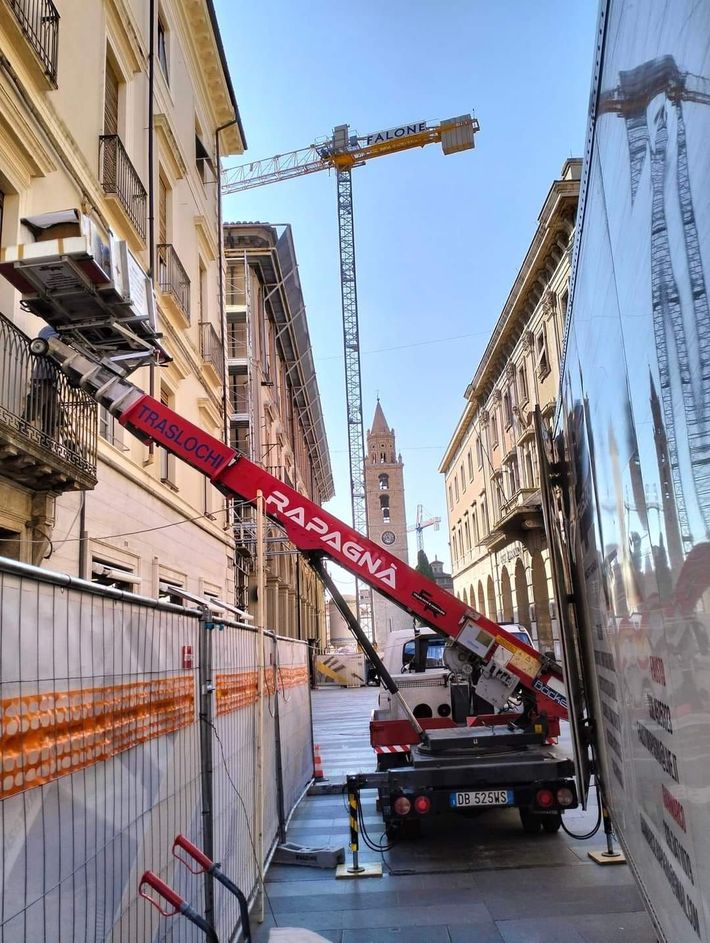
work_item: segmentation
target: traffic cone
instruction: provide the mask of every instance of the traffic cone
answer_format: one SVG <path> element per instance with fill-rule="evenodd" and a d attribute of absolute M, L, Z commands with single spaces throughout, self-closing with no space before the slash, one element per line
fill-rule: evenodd
<path fill-rule="evenodd" d="M 320 753 L 320 747 L 316 744 L 314 747 L 314 780 L 324 780 L 324 775 L 322 765 L 322 761 Z"/>

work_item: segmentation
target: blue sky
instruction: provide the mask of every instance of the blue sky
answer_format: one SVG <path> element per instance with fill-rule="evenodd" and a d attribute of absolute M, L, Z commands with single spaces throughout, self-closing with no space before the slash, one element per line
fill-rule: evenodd
<path fill-rule="evenodd" d="M 474 110 L 481 126 L 475 150 L 444 157 L 438 144 L 378 159 L 353 172 L 364 418 L 366 430 L 372 419 L 378 394 L 404 460 L 408 523 L 413 523 L 418 504 L 443 519 L 440 531 L 425 531 L 425 551 L 449 563 L 444 485 L 437 468 L 464 405 L 463 396 L 524 256 L 546 193 L 567 157 L 582 155 L 596 31 L 597 0 L 361 0 L 356 5 L 310 0 L 272 0 L 262 4 L 217 0 L 216 6 L 248 144 L 246 159 L 254 160 L 301 148 L 330 134 L 335 124 L 348 123 L 359 135 L 418 120 L 438 120 Z M 292 224 L 326 424 L 337 493 L 328 509 L 349 522 L 350 512 L 335 179 L 325 172 L 226 197 L 224 219 Z M 416 543 L 410 534 L 410 557 Z"/>

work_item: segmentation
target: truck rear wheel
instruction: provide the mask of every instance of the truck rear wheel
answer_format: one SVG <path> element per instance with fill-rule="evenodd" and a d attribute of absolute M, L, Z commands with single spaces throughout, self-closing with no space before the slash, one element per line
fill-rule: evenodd
<path fill-rule="evenodd" d="M 387 821 L 385 830 L 388 838 L 397 840 L 413 840 L 419 838 L 421 833 L 421 821 L 418 819 L 391 819 Z"/>
<path fill-rule="evenodd" d="M 542 816 L 542 827 L 544 832 L 552 834 L 557 832 L 561 828 L 562 822 L 562 817 L 560 813 L 555 813 L 553 814 L 549 814 Z"/>
<path fill-rule="evenodd" d="M 520 808 L 519 811 L 522 827 L 525 832 L 531 834 L 537 834 L 540 830 L 542 824 L 541 817 L 528 809 Z"/>

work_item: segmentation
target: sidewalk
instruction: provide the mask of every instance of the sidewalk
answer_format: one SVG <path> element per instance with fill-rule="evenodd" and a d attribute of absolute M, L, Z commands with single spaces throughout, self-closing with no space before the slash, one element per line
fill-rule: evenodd
<path fill-rule="evenodd" d="M 496 810 L 471 820 L 455 816 L 431 820 L 417 841 L 401 842 L 383 856 L 362 847 L 361 861 L 382 863 L 384 875 L 381 879 L 336 880 L 331 872 L 299 867 L 273 866 L 267 875 L 267 919 L 261 927 L 254 925 L 254 943 L 266 943 L 270 926 L 300 926 L 315 930 L 333 943 L 645 943 L 657 943 L 628 865 L 600 867 L 588 859 L 587 851 L 604 849 L 603 835 L 581 843 L 563 834 L 530 836 L 522 832 L 515 810 Z M 338 689 L 313 692 L 315 742 L 320 744 L 325 776 L 333 780 L 347 772 L 374 768 L 367 735 L 368 715 L 377 698 L 377 689 Z M 287 840 L 306 845 L 342 845 L 348 847 L 348 816 L 342 795 L 305 797 L 292 819 Z M 375 793 L 363 793 L 365 824 L 373 838 L 380 839 L 383 822 L 375 809 Z M 579 833 L 588 830 L 596 815 L 577 812 L 565 816 L 566 826 Z"/>

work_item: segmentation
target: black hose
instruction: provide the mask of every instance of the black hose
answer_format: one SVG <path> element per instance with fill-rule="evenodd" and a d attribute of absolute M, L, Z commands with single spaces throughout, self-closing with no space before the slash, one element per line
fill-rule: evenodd
<path fill-rule="evenodd" d="M 580 835 L 573 832 L 566 827 L 562 818 L 561 826 L 564 832 L 571 837 L 577 840 L 587 840 L 593 837 L 599 829 L 602 821 L 602 807 L 599 783 L 595 781 L 598 812 L 596 822 L 592 830 L 585 834 Z"/>

